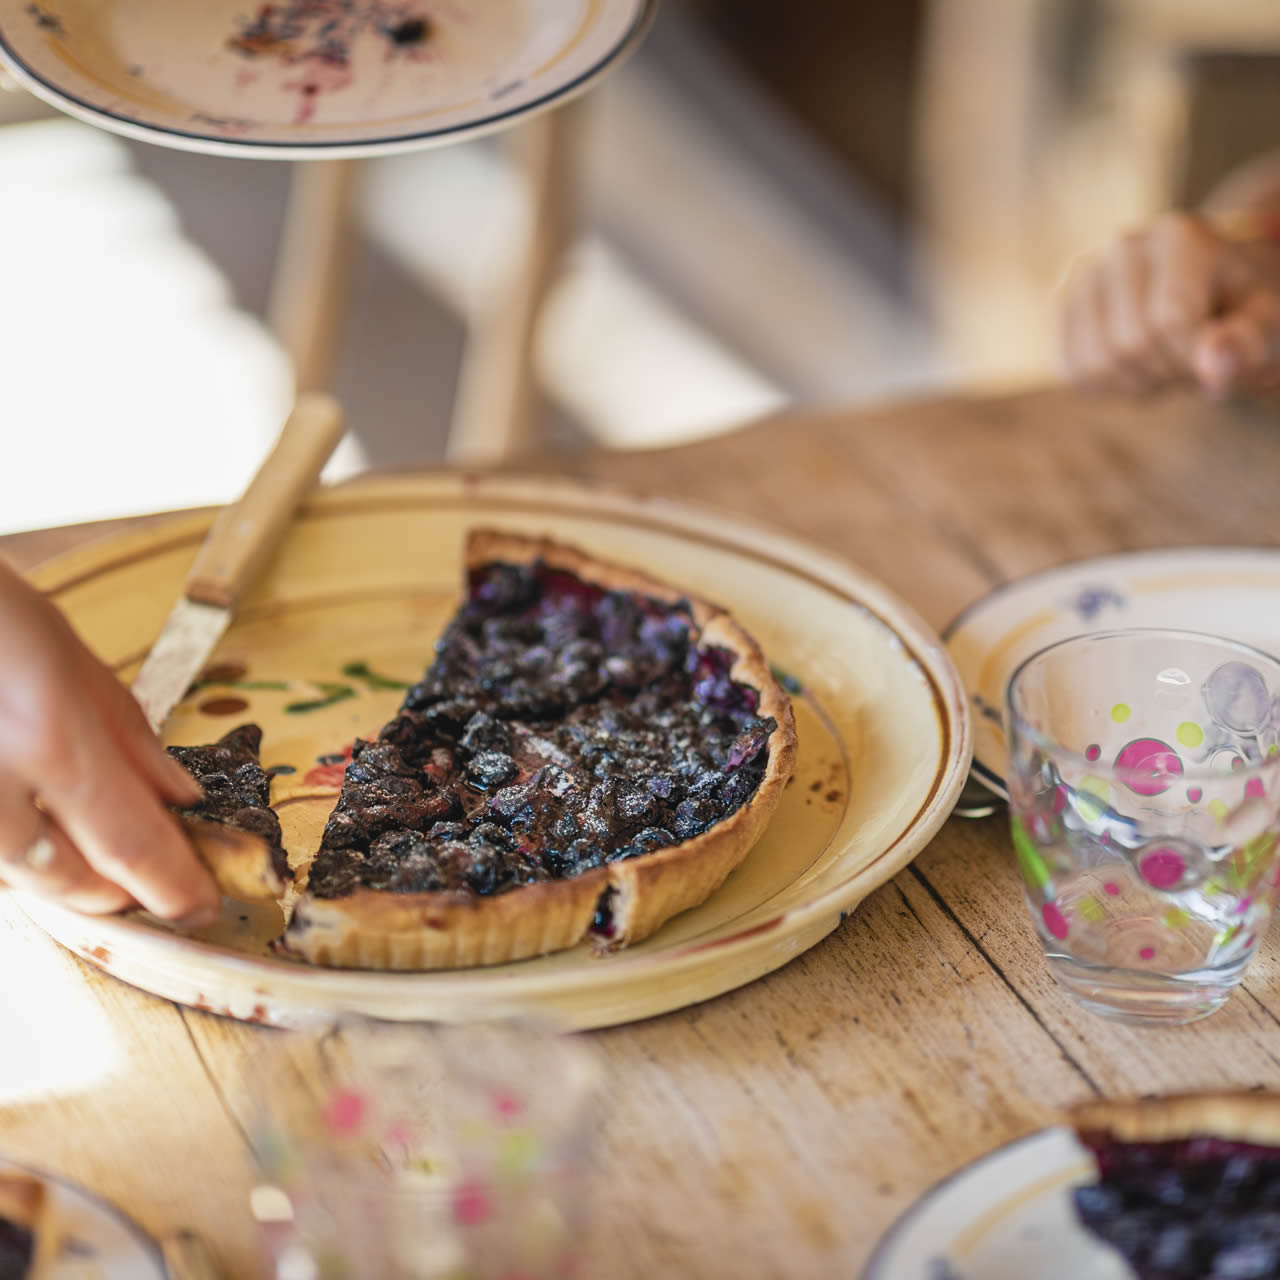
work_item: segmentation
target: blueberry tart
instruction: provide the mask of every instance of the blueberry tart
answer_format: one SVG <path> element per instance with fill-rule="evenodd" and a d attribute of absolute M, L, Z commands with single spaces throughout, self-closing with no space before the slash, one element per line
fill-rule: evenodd
<path fill-rule="evenodd" d="M 391 969 L 431 969 L 502 963 L 565 949 L 589 938 L 606 950 L 645 938 L 673 916 L 706 900 L 741 861 L 765 828 L 793 768 L 796 746 L 793 710 L 755 642 L 725 611 L 639 574 L 550 541 L 479 531 L 467 540 L 465 599 L 438 642 L 434 662 L 376 738 L 355 743 L 337 804 L 293 906 L 282 950 L 313 964 Z"/>
<path fill-rule="evenodd" d="M 259 754 L 262 732 L 258 725 L 246 724 L 234 729 L 216 743 L 202 746 L 168 747 L 169 752 L 201 784 L 205 797 L 198 805 L 179 811 L 179 818 L 195 850 L 211 872 L 223 894 L 239 901 L 278 900 L 292 878 L 278 817 L 269 806 L 270 778 L 261 766 Z"/>
<path fill-rule="evenodd" d="M 1263 1093 L 1228 1093 L 1173 1096 L 1135 1102 L 1095 1102 L 1076 1108 L 1069 1116 L 1082 1143 L 1094 1154 L 1099 1170 L 1098 1182 L 1074 1189 L 1075 1211 L 1085 1229 L 1121 1253 L 1139 1280 L 1264 1280 L 1280 1276 L 1280 1095 Z"/>

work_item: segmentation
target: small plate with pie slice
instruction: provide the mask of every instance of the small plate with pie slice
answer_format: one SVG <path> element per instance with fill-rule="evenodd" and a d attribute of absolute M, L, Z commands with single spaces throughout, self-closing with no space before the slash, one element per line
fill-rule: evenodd
<path fill-rule="evenodd" d="M 0 0 L 0 60 L 31 91 L 73 117 L 145 141 L 206 153 L 286 159 L 382 154 L 434 145 L 490 132 L 583 91 L 635 48 L 652 20 L 657 0 L 278 0 L 269 4 L 224 0 Z"/>
<path fill-rule="evenodd" d="M 903 1214 L 879 1244 L 860 1280 L 1029 1280 L 1133 1280 L 1121 1259 L 1105 1246 L 1092 1240 L 1075 1219 L 1071 1190 L 1095 1177 L 1092 1161 L 1069 1128 L 1057 1127 L 1036 1132 L 986 1155 L 931 1189 Z"/>
<path fill-rule="evenodd" d="M 950 812 L 968 769 L 970 728 L 962 689 L 938 640 L 903 603 L 843 561 L 808 545 L 737 520 L 554 481 L 436 475 L 370 478 L 318 496 L 303 511 L 276 564 L 247 600 L 205 672 L 164 727 L 173 746 L 212 744 L 247 722 L 261 726 L 260 760 L 299 887 L 290 932 L 276 902 L 227 903 L 220 925 L 189 937 L 144 916 L 89 918 L 25 898 L 31 918 L 83 958 L 155 994 L 237 1018 L 289 1026 L 337 1012 L 427 1020 L 538 1012 L 571 1027 L 610 1025 L 682 1007 L 755 980 L 816 943 L 922 849 Z M 209 524 L 196 514 L 71 553 L 33 575 L 126 681 L 149 649 Z M 256 737 L 239 734 L 227 765 L 262 784 Z M 476 615 L 477 592 L 506 592 L 525 612 Z M 564 601 L 587 610 L 597 631 L 561 634 Z M 655 693 L 693 681 L 701 704 L 681 707 Z M 450 629 L 462 596 L 468 631 Z M 627 843 L 602 846 L 611 821 Z M 467 561 L 479 544 L 497 567 Z M 664 764 L 662 734 L 679 752 Z M 248 791 L 226 811 L 254 803 Z"/>
<path fill-rule="evenodd" d="M 70 1182 L 0 1159 L 0 1274 L 18 1280 L 166 1280 L 167 1273 L 158 1245 L 135 1223 L 109 1203 Z"/>
<path fill-rule="evenodd" d="M 1280 1274 L 1280 1094 L 1205 1092 L 1131 1100 L 1086 1102 L 1069 1110 L 1066 1125 L 1038 1131 L 991 1152 L 935 1186 L 902 1215 L 882 1239 L 862 1274 L 862 1280 L 1114 1280 L 1199 1280 L 1204 1276 L 1269 1278 Z"/>

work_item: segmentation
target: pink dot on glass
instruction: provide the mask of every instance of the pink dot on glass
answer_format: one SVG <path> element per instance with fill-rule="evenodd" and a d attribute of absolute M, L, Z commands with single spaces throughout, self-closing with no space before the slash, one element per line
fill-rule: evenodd
<path fill-rule="evenodd" d="M 1245 763 L 1241 757 L 1237 756 L 1231 760 L 1231 768 L 1233 772 L 1238 772 L 1244 769 Z"/>
<path fill-rule="evenodd" d="M 1203 793 L 1201 788 L 1197 787 L 1190 787 L 1187 792 L 1187 797 L 1190 803 L 1195 804 L 1199 802 L 1202 798 Z"/>
<path fill-rule="evenodd" d="M 1181 777 L 1183 770 L 1181 760 L 1165 742 L 1150 738 L 1142 738 L 1127 744 L 1116 757 L 1115 766 L 1125 775 L 1123 780 L 1131 791 L 1141 796 L 1155 796 L 1167 790 L 1175 777 Z"/>
<path fill-rule="evenodd" d="M 1065 939 L 1069 932 L 1069 924 L 1062 912 L 1054 903 L 1045 903 L 1041 909 L 1042 918 L 1046 928 L 1053 937 L 1060 940 Z"/>
<path fill-rule="evenodd" d="M 1062 813 L 1067 806 L 1068 802 L 1067 790 L 1065 786 L 1060 786 L 1055 789 L 1052 802 L 1053 812 L 1056 814 Z"/>
<path fill-rule="evenodd" d="M 1181 854 L 1170 848 L 1162 847 L 1146 854 L 1139 863 L 1139 870 L 1143 878 L 1148 884 L 1157 889 L 1169 889 L 1181 881 L 1186 871 L 1185 861 Z"/>
<path fill-rule="evenodd" d="M 1247 780 L 1244 790 L 1245 797 L 1256 798 L 1263 798 L 1265 795 L 1265 788 L 1262 779 L 1258 777 Z"/>
<path fill-rule="evenodd" d="M 453 1199 L 453 1214 L 455 1221 L 464 1226 L 477 1225 L 489 1219 L 492 1214 L 492 1204 L 489 1194 L 483 1186 L 473 1182 L 465 1182 L 456 1189 Z"/>
<path fill-rule="evenodd" d="M 1108 895 L 1115 896 L 1119 895 L 1121 891 L 1119 885 L 1112 881 L 1104 882 L 1103 888 Z"/>
<path fill-rule="evenodd" d="M 1101 753 L 1099 744 L 1091 744 L 1086 748 L 1085 755 L 1086 759 L 1090 762 L 1094 762 L 1099 758 Z"/>
<path fill-rule="evenodd" d="M 1141 959 L 1145 961 L 1150 961 L 1154 959 L 1156 955 L 1155 948 L 1149 945 L 1142 947 L 1139 953 Z"/>
<path fill-rule="evenodd" d="M 328 1125 L 337 1134 L 349 1134 L 359 1129 L 365 1115 L 365 1100 L 362 1094 L 348 1090 L 339 1090 L 330 1100 L 327 1111 Z"/>
<path fill-rule="evenodd" d="M 515 1093 L 504 1091 L 500 1091 L 494 1094 L 494 1105 L 497 1112 L 503 1119 L 510 1119 L 518 1115 L 524 1110 L 525 1104 L 523 1099 Z"/>
<path fill-rule="evenodd" d="M 1245 948 L 1250 948 L 1256 943 L 1256 934 L 1250 934 L 1243 944 Z"/>

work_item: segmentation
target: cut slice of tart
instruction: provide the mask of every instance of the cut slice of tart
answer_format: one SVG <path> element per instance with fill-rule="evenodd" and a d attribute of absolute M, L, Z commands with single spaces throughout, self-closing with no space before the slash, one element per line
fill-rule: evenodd
<path fill-rule="evenodd" d="M 178 812 L 181 822 L 198 854 L 211 871 L 222 893 L 239 901 L 279 900 L 293 876 L 282 841 L 279 819 L 269 805 L 270 779 L 260 764 L 261 728 L 254 724 L 241 725 L 212 745 L 173 747 L 167 749 L 201 785 L 206 795 L 200 804 Z"/>
<path fill-rule="evenodd" d="M 640 574 L 545 540 L 481 531 L 467 541 L 467 597 L 438 643 L 434 663 L 375 741 L 355 743 L 338 802 L 292 914 L 282 949 L 315 964 L 399 969 L 458 967 L 506 962 L 571 947 L 590 935 L 606 950 L 645 938 L 675 914 L 704 901 L 740 863 L 763 830 L 794 767 L 795 731 L 791 705 L 751 637 L 725 611 Z"/>
<path fill-rule="evenodd" d="M 1280 1095 L 1269 1093 L 1203 1093 L 1127 1102 L 1092 1102 L 1073 1109 L 1069 1117 L 1082 1143 L 1094 1154 L 1099 1170 L 1098 1182 L 1074 1189 L 1075 1208 L 1082 1225 L 1092 1234 L 1118 1250 L 1140 1280 L 1258 1280 L 1280 1276 Z"/>
<path fill-rule="evenodd" d="M 0 1280 L 44 1280 L 59 1249 L 49 1190 L 41 1178 L 33 1174 L 0 1170 Z"/>

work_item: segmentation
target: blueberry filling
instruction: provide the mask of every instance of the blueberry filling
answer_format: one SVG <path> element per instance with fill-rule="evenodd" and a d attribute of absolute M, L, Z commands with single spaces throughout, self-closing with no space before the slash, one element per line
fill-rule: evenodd
<path fill-rule="evenodd" d="M 34 1254 L 34 1235 L 29 1229 L 0 1216 L 0 1280 L 22 1280 L 28 1273 Z"/>
<path fill-rule="evenodd" d="M 606 940 L 611 940 L 616 934 L 616 925 L 612 908 L 612 901 L 616 892 L 612 889 L 608 889 L 600 897 L 590 930 L 591 934 Z"/>
<path fill-rule="evenodd" d="M 1159 1143 L 1118 1143 L 1105 1136 L 1083 1136 L 1099 1165 L 1100 1182 L 1074 1190 L 1075 1209 L 1084 1227 L 1119 1251 L 1141 1280 L 1256 1280 L 1280 1276 L 1280 1149 L 1206 1137 Z"/>
<path fill-rule="evenodd" d="M 290 879 L 291 875 L 278 818 L 269 805 L 271 778 L 261 765 L 259 755 L 262 731 L 256 724 L 245 724 L 231 731 L 212 746 L 168 747 L 169 753 L 200 783 L 205 797 L 198 805 L 180 811 L 187 816 L 206 819 L 243 830 L 261 837 L 269 848 L 274 869 L 281 878 Z"/>
<path fill-rule="evenodd" d="M 495 564 L 471 573 L 467 600 L 437 644 L 434 662 L 375 741 L 355 743 L 340 798 L 309 875 L 309 890 L 319 898 L 339 897 L 362 887 L 404 892 L 454 890 L 490 895 L 539 881 L 576 876 L 612 860 L 640 857 L 700 834 L 750 801 L 764 777 L 775 720 L 757 716 L 758 691 L 731 678 L 734 655 L 726 649 L 698 646 L 690 608 L 596 586 L 549 567 Z"/>

